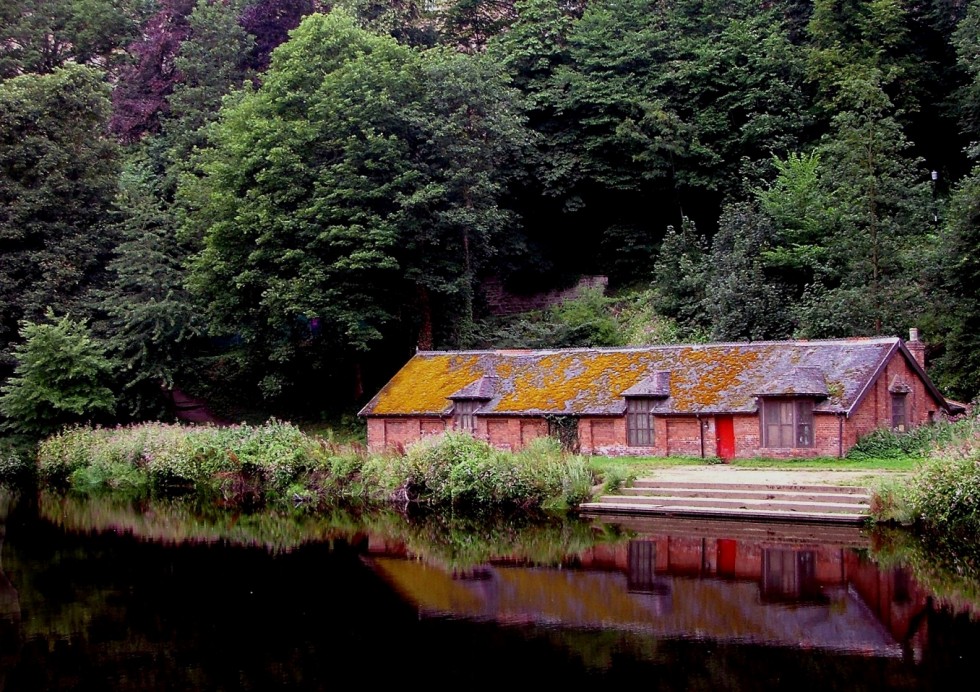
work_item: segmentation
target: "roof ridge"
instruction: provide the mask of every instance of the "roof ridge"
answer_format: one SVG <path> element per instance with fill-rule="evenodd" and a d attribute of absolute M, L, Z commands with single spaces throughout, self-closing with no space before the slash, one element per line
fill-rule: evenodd
<path fill-rule="evenodd" d="M 733 347 L 758 347 L 778 345 L 836 345 L 859 344 L 893 344 L 902 340 L 899 336 L 880 337 L 850 337 L 827 339 L 798 339 L 716 342 L 700 343 L 658 344 L 610 347 L 568 347 L 485 349 L 441 350 L 418 350 L 415 355 L 445 355 L 449 354 L 468 355 L 482 355 L 489 354 L 509 356 L 521 356 L 550 353 L 619 353 L 669 349 Z"/>

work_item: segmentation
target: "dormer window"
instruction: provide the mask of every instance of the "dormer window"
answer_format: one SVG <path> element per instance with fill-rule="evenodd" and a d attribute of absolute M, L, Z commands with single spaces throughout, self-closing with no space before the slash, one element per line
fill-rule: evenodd
<path fill-rule="evenodd" d="M 814 401 L 809 398 L 768 398 L 763 400 L 762 411 L 763 443 L 764 447 L 778 449 L 814 447 L 813 415 Z"/>
<path fill-rule="evenodd" d="M 466 431 L 472 435 L 476 435 L 476 414 L 482 407 L 493 399 L 496 389 L 496 378 L 484 376 L 470 383 L 448 397 L 453 403 L 453 410 L 454 426 L 457 430 Z"/>
<path fill-rule="evenodd" d="M 627 403 L 627 445 L 635 447 L 652 447 L 654 443 L 654 427 L 652 411 L 656 402 L 653 398 L 628 398 Z"/>
<path fill-rule="evenodd" d="M 454 405 L 453 414 L 456 429 L 475 435 L 476 431 L 476 418 L 475 413 L 479 409 L 483 402 L 476 400 L 457 400 Z"/>

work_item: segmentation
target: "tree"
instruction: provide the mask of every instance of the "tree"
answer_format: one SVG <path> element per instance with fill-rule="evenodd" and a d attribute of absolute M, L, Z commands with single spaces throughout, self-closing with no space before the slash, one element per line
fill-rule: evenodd
<path fill-rule="evenodd" d="M 0 82 L 0 305 L 0 351 L 6 352 L 16 335 L 20 321 L 41 319 L 48 307 L 80 314 L 87 290 L 103 281 L 106 260 L 113 241 L 106 222 L 108 209 L 115 192 L 118 167 L 116 146 L 104 135 L 109 114 L 108 88 L 100 72 L 91 67 L 69 66 L 45 75 L 25 75 Z"/>
<path fill-rule="evenodd" d="M 711 249 L 706 266 L 706 296 L 702 307 L 710 323 L 711 339 L 723 341 L 784 339 L 792 335 L 793 330 L 787 293 L 779 281 L 767 271 L 765 253 L 776 235 L 771 219 L 750 205 L 743 203 L 726 207 L 719 222 L 719 230 L 712 240 Z"/>
<path fill-rule="evenodd" d="M 185 177 L 181 195 L 191 206 L 186 230 L 203 241 L 203 250 L 193 259 L 192 287 L 207 302 L 210 324 L 241 339 L 242 357 L 268 371 L 262 388 L 271 397 L 325 372 L 352 367 L 383 339 L 425 344 L 433 320 L 461 311 L 458 321 L 465 324 L 476 274 L 512 222 L 498 201 L 508 179 L 507 162 L 517 160 L 524 133 L 500 71 L 476 58 L 438 51 L 425 54 L 362 30 L 348 14 L 336 12 L 308 17 L 277 52 L 260 88 L 243 92 L 228 102 L 214 131 L 214 150 L 205 155 L 201 180 Z M 440 331 L 455 339 L 453 325 L 446 324 Z"/>
<path fill-rule="evenodd" d="M 20 335 L 23 341 L 15 350 L 16 367 L 14 376 L 0 390 L 0 413 L 5 418 L 4 429 L 16 435 L 37 439 L 53 434 L 66 425 L 96 420 L 112 412 L 114 405 L 113 393 L 104 384 L 110 375 L 111 363 L 105 356 L 99 343 L 92 338 L 84 322 L 77 322 L 66 316 L 54 323 L 54 313 L 49 312 L 47 316 L 51 323 L 43 324 L 27 322 L 21 328 Z"/>
<path fill-rule="evenodd" d="M 0 7 L 0 79 L 27 73 L 49 73 L 68 64 L 90 64 L 106 69 L 116 63 L 118 50 L 127 44 L 137 33 L 148 3 L 142 0 L 17 0 L 5 0 Z"/>
<path fill-rule="evenodd" d="M 674 320 L 685 337 L 701 336 L 707 322 L 702 307 L 705 300 L 706 257 L 708 250 L 707 240 L 698 232 L 694 223 L 685 217 L 679 230 L 672 226 L 668 227 L 662 242 L 654 269 L 655 306 L 658 312 Z"/>
<path fill-rule="evenodd" d="M 963 129 L 974 142 L 975 149 L 980 138 L 980 1 L 973 0 L 969 3 L 967 15 L 956 28 L 952 41 L 956 49 L 959 66 L 966 72 L 968 82 L 959 89 L 957 94 L 959 103 L 960 119 Z"/>
<path fill-rule="evenodd" d="M 297 363 L 315 370 L 344 355 L 364 350 L 381 338 L 383 325 L 394 319 L 398 278 L 396 213 L 398 200 L 408 193 L 412 176 L 407 159 L 406 125 L 399 112 L 406 98 L 417 95 L 418 65 L 409 49 L 359 30 L 349 16 L 334 12 L 330 16 L 313 15 L 294 32 L 293 38 L 278 50 L 259 90 L 242 92 L 224 111 L 214 130 L 214 149 L 205 154 L 201 181 L 184 180 L 183 197 L 201 206 L 188 216 L 186 230 L 203 241 L 203 250 L 193 259 L 191 287 L 208 303 L 208 317 L 215 332 L 238 335 L 247 360 L 262 363 L 264 393 L 273 399 L 296 380 Z"/>
<path fill-rule="evenodd" d="M 906 328 L 923 310 L 915 259 L 918 244 L 925 240 L 930 204 L 927 173 L 921 160 L 906 155 L 910 145 L 892 114 L 893 106 L 877 81 L 857 78 L 841 83 L 838 103 L 842 109 L 832 120 L 833 129 L 818 149 L 821 161 L 826 162 L 821 183 L 827 215 L 823 244 L 827 248 L 825 264 L 817 268 L 815 280 L 804 297 L 800 319 L 801 330 L 808 336 L 849 336 L 859 334 L 897 333 Z"/>
<path fill-rule="evenodd" d="M 179 383 L 181 374 L 192 368 L 192 358 L 201 351 L 200 344 L 205 332 L 195 304 L 183 286 L 187 276 L 182 262 L 191 252 L 178 238 L 174 212 L 163 202 L 157 187 L 160 183 L 144 159 L 134 159 L 127 164 L 120 177 L 120 187 L 115 206 L 120 217 L 116 224 L 120 241 L 108 266 L 113 280 L 98 294 L 100 310 L 106 317 L 102 335 L 110 355 L 117 364 L 116 373 L 120 389 L 120 403 L 126 406 L 128 415 L 138 418 L 159 417 L 164 411 L 162 393 Z"/>
<path fill-rule="evenodd" d="M 175 58 L 183 42 L 190 35 L 189 16 L 196 5 L 196 0 L 159 0 L 159 10 L 143 27 L 141 36 L 127 47 L 129 63 L 120 70 L 112 95 L 113 111 L 111 130 L 125 143 L 137 142 L 148 133 L 154 133 L 158 130 L 161 117 L 168 112 L 167 99 L 180 77 L 175 64 Z"/>
<path fill-rule="evenodd" d="M 166 157 L 170 175 L 175 175 L 184 169 L 193 151 L 206 145 L 205 127 L 216 119 L 223 96 L 254 76 L 254 72 L 246 66 L 255 41 L 238 23 L 237 11 L 233 5 L 213 0 L 200 0 L 187 19 L 189 35 L 181 44 L 174 58 L 174 66 L 179 76 L 167 100 L 166 114 L 162 119 L 162 145 L 167 148 Z"/>
<path fill-rule="evenodd" d="M 449 50 L 433 49 L 422 54 L 422 76 L 426 89 L 409 124 L 420 134 L 417 168 L 426 184 L 404 202 L 408 223 L 401 232 L 407 244 L 400 258 L 406 276 L 420 291 L 420 313 L 423 317 L 419 348 L 433 348 L 431 314 L 426 314 L 432 294 L 450 301 L 455 315 L 452 333 L 444 340 L 456 346 L 465 341 L 473 320 L 473 305 L 478 275 L 493 256 L 506 256 L 521 245 L 519 236 L 507 232 L 517 226 L 514 214 L 501 203 L 510 183 L 518 177 L 520 163 L 529 143 L 520 95 L 510 87 L 501 69 L 485 56 L 464 54 Z"/>
<path fill-rule="evenodd" d="M 936 363 L 936 380 L 955 396 L 965 401 L 972 401 L 980 392 L 980 291 L 980 257 L 977 252 L 980 242 L 980 166 L 958 185 L 950 201 L 945 232 L 942 293 L 933 294 L 939 316 L 936 322 L 946 329 L 942 339 L 942 352 Z"/>

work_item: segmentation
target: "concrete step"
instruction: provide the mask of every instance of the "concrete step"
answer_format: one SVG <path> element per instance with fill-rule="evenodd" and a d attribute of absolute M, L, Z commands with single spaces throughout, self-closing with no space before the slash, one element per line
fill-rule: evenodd
<path fill-rule="evenodd" d="M 811 511 L 824 512 L 851 512 L 860 513 L 868 510 L 868 505 L 856 502 L 806 501 L 793 498 L 778 500 L 738 497 L 734 498 L 656 496 L 652 497 L 641 496 L 609 495 L 600 497 L 599 503 L 632 504 L 643 506 L 663 506 L 706 507 L 738 509 L 756 509 L 807 512 Z"/>
<path fill-rule="evenodd" d="M 638 536 L 668 536 L 674 538 L 714 540 L 719 539 L 735 539 L 756 542 L 764 545 L 795 546 L 830 545 L 844 547 L 870 548 L 870 535 L 859 526 L 859 522 L 849 523 L 818 524 L 795 521 L 781 521 L 777 519 L 762 521 L 724 516 L 692 516 L 639 513 L 620 514 L 603 512 L 589 515 L 596 522 L 614 527 L 618 530 L 630 532 Z"/>
<path fill-rule="evenodd" d="M 838 523 L 862 523 L 870 516 L 870 492 L 863 487 L 785 483 L 780 484 L 659 481 L 655 479 L 639 479 L 632 487 L 621 490 L 618 494 L 603 496 L 598 501 L 581 505 L 579 510 L 584 513 L 643 515 L 667 515 L 713 517 L 745 520 Z"/>
<path fill-rule="evenodd" d="M 731 520 L 772 521 L 781 522 L 804 522 L 838 524 L 862 524 L 868 519 L 868 514 L 863 512 L 831 512 L 779 510 L 687 506 L 681 505 L 666 506 L 662 505 L 644 505 L 627 502 L 617 502 L 606 501 L 581 504 L 578 510 L 586 515 L 611 514 L 650 514 L 723 518 Z"/>
<path fill-rule="evenodd" d="M 690 481 L 662 481 L 655 478 L 638 478 L 632 483 L 631 488 L 689 488 L 694 487 L 704 490 L 714 489 L 723 490 L 732 490 L 741 489 L 758 491 L 767 490 L 771 491 L 814 492 L 840 494 L 867 494 L 867 488 L 859 486 L 848 486 L 821 484 L 770 483 L 711 482 L 696 482 L 696 485 Z"/>
<path fill-rule="evenodd" d="M 674 487 L 649 486 L 624 488 L 620 490 L 620 495 L 639 497 L 669 496 L 673 497 L 751 499 L 788 500 L 814 502 L 838 502 L 869 503 L 871 498 L 870 493 L 846 493 L 788 490 L 783 490 L 736 488 L 701 488 L 678 486 Z"/>

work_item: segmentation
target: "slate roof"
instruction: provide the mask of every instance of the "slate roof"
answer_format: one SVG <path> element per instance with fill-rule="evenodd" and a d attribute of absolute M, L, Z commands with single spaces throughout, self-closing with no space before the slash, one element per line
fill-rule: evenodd
<path fill-rule="evenodd" d="M 891 357 L 897 352 L 904 356 L 942 407 L 947 404 L 897 337 L 832 340 L 727 343 L 604 349 L 517 350 L 418 352 L 360 412 L 363 416 L 389 416 L 450 415 L 454 398 L 485 398 L 480 415 L 623 415 L 626 406 L 625 395 L 658 397 L 653 410 L 662 414 L 749 413 L 757 411 L 759 395 L 816 395 L 815 412 L 851 413 Z"/>

